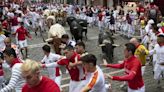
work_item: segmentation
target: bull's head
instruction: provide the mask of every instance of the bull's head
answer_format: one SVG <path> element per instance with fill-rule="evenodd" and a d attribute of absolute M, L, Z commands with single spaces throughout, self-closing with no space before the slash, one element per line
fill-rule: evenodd
<path fill-rule="evenodd" d="M 69 17 L 67 17 L 67 21 L 69 25 L 70 25 L 72 21 L 76 19 L 75 17 L 71 16 Z"/>
<path fill-rule="evenodd" d="M 102 44 L 99 44 L 100 47 L 104 46 L 109 43 L 110 45 L 111 43 L 111 41 L 106 39 L 104 40 L 103 40 Z M 121 45 L 113 44 L 111 45 L 115 47 L 117 47 Z"/>

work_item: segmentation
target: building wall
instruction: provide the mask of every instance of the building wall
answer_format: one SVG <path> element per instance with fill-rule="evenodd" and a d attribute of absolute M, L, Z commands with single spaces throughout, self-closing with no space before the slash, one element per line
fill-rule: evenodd
<path fill-rule="evenodd" d="M 108 7 L 112 7 L 114 4 L 113 0 L 108 0 Z"/>
<path fill-rule="evenodd" d="M 103 4 L 103 0 L 94 0 L 93 6 L 94 5 L 103 5 L 102 2 Z"/>
<path fill-rule="evenodd" d="M 94 5 L 99 5 L 109 7 L 113 6 L 113 0 L 94 0 Z"/>
<path fill-rule="evenodd" d="M 164 0 L 154 0 L 155 3 L 159 8 L 162 14 L 163 17 L 164 15 Z"/>
<path fill-rule="evenodd" d="M 113 0 L 53 0 L 53 1 L 58 3 L 62 3 L 67 4 L 65 3 L 69 4 L 71 3 L 74 4 L 75 3 L 81 5 L 94 5 L 92 6 L 98 5 L 110 7 L 113 6 Z"/>
<path fill-rule="evenodd" d="M 91 5 L 91 0 L 87 0 L 86 5 Z"/>

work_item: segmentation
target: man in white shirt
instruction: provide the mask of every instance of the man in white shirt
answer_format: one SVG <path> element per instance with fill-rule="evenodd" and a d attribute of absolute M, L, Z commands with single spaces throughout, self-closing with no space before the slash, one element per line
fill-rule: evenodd
<path fill-rule="evenodd" d="M 156 54 L 156 60 L 154 68 L 154 80 L 155 78 L 158 82 L 158 84 L 160 84 L 160 82 L 161 76 L 164 71 L 164 34 L 162 33 L 158 35 L 157 42 L 158 44 L 155 45 L 154 49 L 150 51 L 150 54 Z M 161 85 L 157 85 L 159 86 Z"/>
<path fill-rule="evenodd" d="M 86 70 L 86 79 L 80 84 L 84 86 L 80 92 L 106 92 L 105 83 L 105 78 L 103 73 L 99 66 L 96 65 L 97 58 L 93 55 L 92 54 L 88 54 L 88 55 L 83 56 L 81 59 L 83 65 Z"/>
<path fill-rule="evenodd" d="M 50 50 L 51 50 L 50 46 L 46 45 L 45 44 L 42 48 L 43 51 L 45 55 L 43 59 L 42 58 L 41 63 L 43 63 L 47 64 L 55 62 L 61 58 L 61 56 L 57 54 L 51 53 Z M 60 72 L 59 67 L 55 67 L 57 68 L 47 68 L 50 79 L 54 80 L 58 85 L 60 88 L 61 80 L 61 76 Z"/>
<path fill-rule="evenodd" d="M 2 52 L 4 50 L 5 46 L 4 39 L 5 41 L 6 36 L 2 34 L 0 34 L 0 52 Z"/>
<path fill-rule="evenodd" d="M 146 26 L 145 27 L 145 32 L 147 33 L 145 33 L 141 43 L 143 43 L 145 47 L 147 47 L 148 49 L 149 43 L 148 44 L 150 37 L 150 32 L 152 25 L 153 23 L 154 25 L 154 21 L 153 20 L 149 20 Z"/>

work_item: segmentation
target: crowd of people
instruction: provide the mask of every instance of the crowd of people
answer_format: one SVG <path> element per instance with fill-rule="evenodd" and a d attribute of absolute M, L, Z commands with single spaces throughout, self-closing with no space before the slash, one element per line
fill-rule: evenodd
<path fill-rule="evenodd" d="M 11 92 L 13 89 L 16 92 L 62 92 L 61 84 L 62 74 L 60 68 L 62 65 L 67 70 L 70 76 L 69 92 L 111 92 L 112 90 L 110 82 L 106 83 L 106 78 L 113 80 L 121 81 L 125 81 L 124 85 L 128 85 L 128 92 L 145 92 L 145 86 L 144 82 L 143 77 L 145 70 L 146 65 L 152 61 L 153 65 L 154 79 L 157 80 L 158 86 L 160 86 L 160 79 L 163 78 L 164 64 L 164 19 L 160 13 L 157 6 L 152 3 L 145 6 L 139 5 L 136 11 L 130 10 L 126 12 L 123 8 L 125 7 L 110 8 L 98 6 L 85 6 L 75 5 L 53 4 L 41 4 L 31 5 L 31 7 L 27 7 L 21 6 L 15 3 L 12 3 L 5 6 L 1 7 L 0 16 L 0 92 Z M 67 16 L 73 16 L 78 19 L 82 19 L 86 20 L 91 28 L 95 26 L 98 27 L 99 32 L 106 30 L 110 31 L 113 35 L 117 32 L 121 32 L 121 34 L 125 35 L 129 38 L 131 38 L 128 43 L 125 44 L 124 53 L 124 59 L 118 64 L 107 64 L 106 60 L 102 59 L 103 63 L 100 65 L 102 66 L 123 69 L 125 70 L 125 75 L 119 76 L 113 76 L 104 74 L 102 70 L 97 63 L 97 58 L 92 54 L 86 51 L 86 46 L 84 42 L 80 41 L 76 42 L 71 39 L 68 34 L 61 35 L 61 40 L 62 44 L 60 47 L 62 50 L 62 52 L 56 53 L 52 52 L 51 46 L 45 44 L 42 48 L 44 55 L 43 59 L 36 61 L 29 59 L 28 54 L 29 54 L 28 50 L 27 37 L 32 40 L 31 32 L 36 32 L 38 26 L 42 32 L 49 29 L 46 24 L 48 16 L 53 16 L 53 14 L 48 14 L 45 10 L 53 10 L 50 12 L 54 12 L 65 11 L 67 14 Z M 3 67 L 5 63 L 9 64 L 8 69 L 11 69 L 11 77 L 8 83 L 4 84 L 5 79 Z M 43 76 L 40 70 L 45 68 L 48 72 L 48 76 Z M 137 30 L 140 34 L 140 39 L 133 37 Z M 14 42 L 12 38 L 16 38 Z"/>

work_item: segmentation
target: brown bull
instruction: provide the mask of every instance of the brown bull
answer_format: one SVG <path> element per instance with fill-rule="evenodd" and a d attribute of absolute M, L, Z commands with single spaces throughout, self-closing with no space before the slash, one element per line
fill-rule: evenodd
<path fill-rule="evenodd" d="M 62 25 L 65 25 L 66 21 L 67 13 L 64 11 L 60 11 L 56 14 L 56 18 L 58 23 L 61 22 Z"/>
<path fill-rule="evenodd" d="M 51 18 L 47 19 L 47 22 L 46 23 L 48 28 L 50 29 L 50 27 L 54 24 L 53 19 L 49 19 Z"/>
<path fill-rule="evenodd" d="M 51 44 L 52 47 L 56 54 L 60 54 L 61 56 L 61 48 L 60 48 L 62 40 L 61 42 L 61 38 L 59 38 L 55 36 L 56 37 L 50 37 L 53 38 L 48 41 L 46 41 L 50 44 Z"/>

